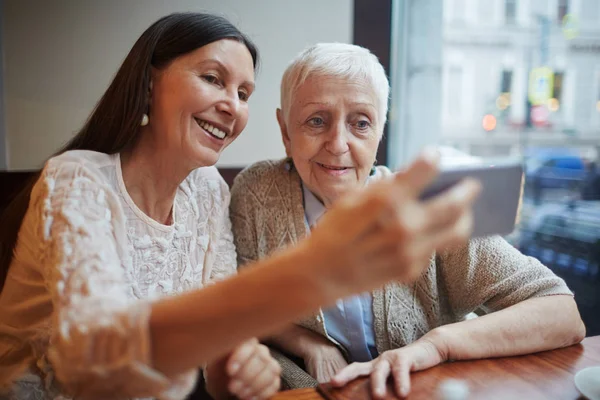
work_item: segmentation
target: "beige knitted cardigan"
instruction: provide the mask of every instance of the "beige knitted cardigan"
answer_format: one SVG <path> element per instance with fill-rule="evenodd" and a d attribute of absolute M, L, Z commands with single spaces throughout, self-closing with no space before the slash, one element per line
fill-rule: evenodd
<path fill-rule="evenodd" d="M 411 284 L 391 283 L 373 293 L 373 309 L 376 346 L 379 353 L 409 344 L 438 326 L 463 320 L 465 316 L 477 309 L 490 312 L 505 308 L 529 298 L 557 294 L 571 294 L 565 283 L 537 260 L 522 254 L 500 237 L 471 240 L 467 245 L 448 252 L 432 255 L 430 265 L 418 280 Z M 260 162 L 248 167 L 237 176 L 233 185 L 230 210 L 239 266 L 264 258 L 274 251 L 296 243 L 308 234 L 305 219 L 301 181 L 295 169 L 287 167 L 285 160 Z M 285 386 L 296 387 L 315 385 L 315 381 L 302 376 L 284 360 L 282 364 L 284 368 L 283 378 Z M 333 340 L 327 334 L 321 309 L 298 324 Z M 378 166 L 374 179 L 380 179 L 391 174 L 388 168 Z"/>

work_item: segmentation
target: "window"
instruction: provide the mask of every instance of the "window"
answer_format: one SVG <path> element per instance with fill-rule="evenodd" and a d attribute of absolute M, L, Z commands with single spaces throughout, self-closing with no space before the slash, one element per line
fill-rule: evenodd
<path fill-rule="evenodd" d="M 459 24 L 464 24 L 466 20 L 466 16 L 467 8 L 466 0 L 454 0 L 449 4 L 452 4 L 452 10 L 447 11 L 451 11 L 452 21 Z"/>
<path fill-rule="evenodd" d="M 596 72 L 596 108 L 599 113 L 600 113 L 600 71 Z"/>
<path fill-rule="evenodd" d="M 505 15 L 505 20 L 506 24 L 514 24 L 516 20 L 516 0 L 505 0 L 505 7 L 504 11 Z"/>
<path fill-rule="evenodd" d="M 503 70 L 502 73 L 500 92 L 501 93 L 508 93 L 510 94 L 512 86 L 512 78 L 513 72 L 508 70 Z"/>
<path fill-rule="evenodd" d="M 556 72 L 554 73 L 553 84 L 553 98 L 557 99 L 560 102 L 562 99 L 563 89 L 564 73 L 562 72 Z"/>
<path fill-rule="evenodd" d="M 522 7 L 541 24 L 529 29 L 508 29 L 503 25 L 489 24 L 478 33 L 470 26 L 455 24 L 456 18 L 441 19 L 445 11 L 447 16 L 465 15 L 465 7 L 477 5 L 481 14 L 481 3 L 492 4 L 487 0 L 457 1 L 428 1 L 428 17 L 440 19 L 422 23 L 423 8 L 409 7 L 399 26 L 419 28 L 402 30 L 408 37 L 393 35 L 391 48 L 403 46 L 404 56 L 391 88 L 399 88 L 400 96 L 392 89 L 392 113 L 399 117 L 390 121 L 389 137 L 397 137 L 395 147 L 387 147 L 392 167 L 399 167 L 408 162 L 426 144 L 442 145 L 443 153 L 463 162 L 477 158 L 520 157 L 525 168 L 525 184 L 519 226 L 507 240 L 525 254 L 539 259 L 578 292 L 576 299 L 589 335 L 600 335 L 600 193 L 596 190 L 600 177 L 600 170 L 594 175 L 591 165 L 600 165 L 600 54 L 591 46 L 584 47 L 579 42 L 600 43 L 600 29 L 585 29 L 585 37 L 568 42 L 560 30 L 551 27 L 552 22 L 574 11 L 570 2 L 563 0 L 529 0 Z M 530 71 L 546 65 L 553 66 L 551 88 L 553 93 L 548 102 L 532 106 L 530 100 Z M 507 24 L 517 23 L 521 5 L 517 0 L 504 0 L 498 12 Z M 581 0 L 579 6 L 588 5 L 599 0 Z M 453 8 L 461 4 L 462 10 L 435 9 L 439 7 Z M 391 68 L 393 78 L 396 66 L 393 61 Z M 419 46 L 405 46 L 417 41 Z M 580 15 L 583 21 L 592 17 Z M 590 122 L 590 109 L 595 115 Z M 399 3 L 418 3 L 393 0 Z"/>
<path fill-rule="evenodd" d="M 558 0 L 557 22 L 557 23 L 562 25 L 564 17 L 569 13 L 569 0 Z"/>
<path fill-rule="evenodd" d="M 451 119 L 459 119 L 462 113 L 462 98 L 463 74 L 463 69 L 459 66 L 450 66 L 447 77 L 447 88 L 446 103 L 448 112 L 447 113 Z"/>

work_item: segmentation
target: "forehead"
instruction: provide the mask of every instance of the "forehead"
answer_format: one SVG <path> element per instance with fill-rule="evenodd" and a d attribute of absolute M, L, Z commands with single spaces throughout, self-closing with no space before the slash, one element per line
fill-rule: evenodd
<path fill-rule="evenodd" d="M 183 55 L 176 59 L 173 64 L 185 65 L 190 67 L 199 66 L 219 66 L 226 69 L 228 73 L 242 76 L 246 80 L 254 81 L 254 69 L 252 56 L 246 46 L 242 43 L 236 40 L 230 39 L 223 39 L 198 48 L 198 49 Z"/>
<path fill-rule="evenodd" d="M 311 75 L 300 85 L 296 89 L 292 94 L 292 103 L 300 107 L 309 105 L 313 103 L 329 103 L 333 104 L 346 103 L 359 103 L 378 108 L 377 94 L 372 85 L 368 80 L 360 77 L 352 78 L 341 77 L 325 75 Z"/>

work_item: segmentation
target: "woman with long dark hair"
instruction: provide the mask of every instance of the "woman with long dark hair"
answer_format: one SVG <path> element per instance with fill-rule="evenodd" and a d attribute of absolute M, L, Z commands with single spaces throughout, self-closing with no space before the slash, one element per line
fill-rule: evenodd
<path fill-rule="evenodd" d="M 214 397 L 266 398 L 278 390 L 280 369 L 255 337 L 271 333 L 322 305 L 331 304 L 335 299 L 375 287 L 391 279 L 406 281 L 416 279 L 434 249 L 466 240 L 470 231 L 470 208 L 478 187 L 470 181 L 427 203 L 418 202 L 419 192 L 436 176 L 436 155 L 424 156 L 395 177 L 345 199 L 326 216 L 308 240 L 257 263 L 232 279 L 201 289 L 205 285 L 236 273 L 236 256 L 228 213 L 229 189 L 214 167 L 222 151 L 245 129 L 258 54 L 252 42 L 224 18 L 205 14 L 184 13 L 165 16 L 148 28 L 136 42 L 84 127 L 61 151 L 47 161 L 42 171 L 11 204 L 2 218 L 0 264 L 3 288 L 0 300 L 0 386 L 8 399 L 103 398 L 184 398 L 193 387 L 196 368 L 204 366 L 208 390 Z"/>

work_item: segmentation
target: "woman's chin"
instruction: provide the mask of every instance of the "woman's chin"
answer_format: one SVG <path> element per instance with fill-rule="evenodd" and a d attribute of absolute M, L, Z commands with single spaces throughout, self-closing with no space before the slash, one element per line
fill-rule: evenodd
<path fill-rule="evenodd" d="M 219 161 L 220 154 L 210 149 L 203 148 L 199 151 L 195 152 L 193 159 L 194 160 L 195 168 L 213 166 Z"/>

